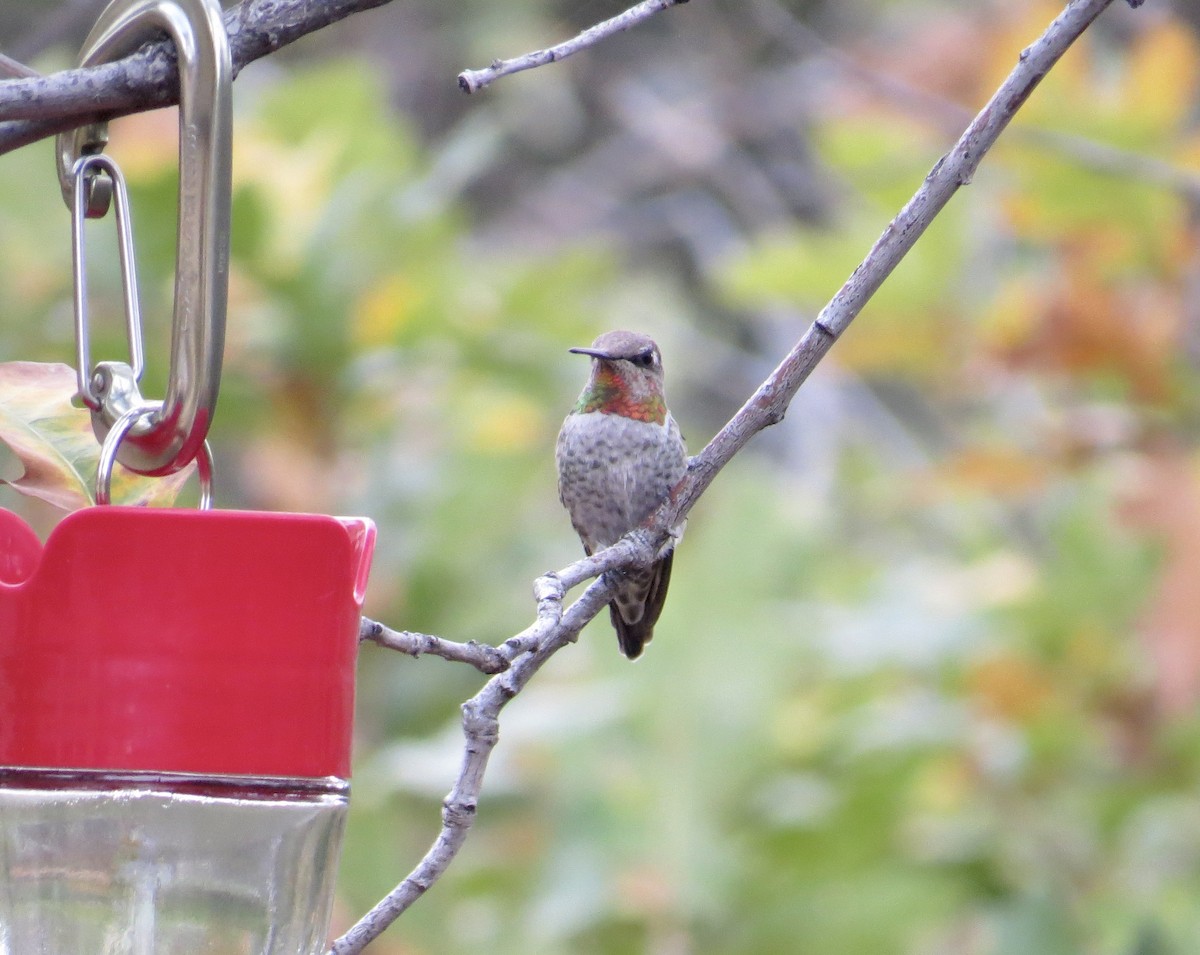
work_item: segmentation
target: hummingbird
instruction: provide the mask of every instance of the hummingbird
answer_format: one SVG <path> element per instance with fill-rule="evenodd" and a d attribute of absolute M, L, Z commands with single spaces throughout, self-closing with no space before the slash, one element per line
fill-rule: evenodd
<path fill-rule="evenodd" d="M 649 336 L 629 331 L 619 330 L 603 333 L 588 347 L 571 348 L 570 352 L 591 357 L 590 375 L 576 404 L 563 423 L 556 445 L 559 496 L 588 555 L 615 543 L 651 515 L 687 471 L 686 445 L 665 401 L 663 367 L 659 348 Z M 629 660 L 640 656 L 662 611 L 669 581 L 676 535 L 649 568 L 623 572 L 609 608 L 621 651 Z"/>

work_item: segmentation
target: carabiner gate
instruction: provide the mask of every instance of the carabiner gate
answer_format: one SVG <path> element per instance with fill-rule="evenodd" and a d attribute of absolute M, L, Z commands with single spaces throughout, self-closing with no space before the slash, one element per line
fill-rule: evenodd
<path fill-rule="evenodd" d="M 176 46 L 180 79 L 179 178 L 179 215 L 170 365 L 166 393 L 161 403 L 144 400 L 128 376 L 104 374 L 105 369 L 122 363 L 99 362 L 94 376 L 87 367 L 86 338 L 79 342 L 81 395 L 92 410 L 92 427 L 100 441 L 132 407 L 147 410 L 119 444 L 117 459 L 130 470 L 147 475 L 166 475 L 181 469 L 201 452 L 215 409 L 222 363 L 227 302 L 231 192 L 232 103 L 232 63 L 218 0 L 113 0 L 101 15 L 81 51 L 81 66 L 94 66 L 130 54 L 159 31 L 166 31 Z M 76 219 L 101 217 L 107 212 L 117 177 L 98 174 L 104 164 L 78 164 L 81 157 L 99 153 L 107 142 L 106 123 L 87 125 L 57 138 L 57 165 L 64 196 Z M 86 299 L 76 288 L 77 327 L 86 330 Z M 140 367 L 140 355 L 130 332 L 131 359 Z M 127 296 L 132 270 L 122 264 Z M 84 179 L 77 192 L 76 173 Z M 74 206 L 77 194 L 84 208 Z"/>

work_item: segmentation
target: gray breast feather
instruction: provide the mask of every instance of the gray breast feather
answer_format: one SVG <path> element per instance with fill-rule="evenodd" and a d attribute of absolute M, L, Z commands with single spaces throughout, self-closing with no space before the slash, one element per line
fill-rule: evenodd
<path fill-rule="evenodd" d="M 686 470 L 686 455 L 674 421 L 669 416 L 664 425 L 647 424 L 615 415 L 590 414 L 569 416 L 559 437 L 559 494 L 577 531 L 591 551 L 610 545 L 645 519 L 665 497 Z"/>

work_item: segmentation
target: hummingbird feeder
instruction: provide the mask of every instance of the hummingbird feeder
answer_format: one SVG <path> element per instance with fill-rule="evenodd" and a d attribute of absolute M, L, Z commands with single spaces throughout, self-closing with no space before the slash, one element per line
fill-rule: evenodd
<path fill-rule="evenodd" d="M 82 66 L 95 65 L 129 53 L 160 30 L 174 39 L 181 78 L 179 239 L 170 377 L 163 401 L 147 401 L 140 395 L 141 337 L 125 189 L 118 166 L 101 152 L 108 136 L 101 124 L 58 137 L 58 167 L 73 221 L 79 390 L 102 446 L 95 499 L 105 505 L 114 461 L 147 476 L 171 474 L 198 459 L 201 483 L 200 511 L 99 506 L 69 514 L 42 543 L 19 516 L 0 509 L 0 955 L 314 955 L 325 950 L 333 884 L 348 804 L 355 671 L 360 614 L 376 531 L 370 521 L 313 515 L 211 510 L 212 466 L 206 439 L 217 396 L 224 336 L 230 220 L 231 63 L 218 0 L 113 0 L 84 44 Z M 111 205 L 116 213 L 131 361 L 90 364 L 82 219 L 104 216 Z"/>

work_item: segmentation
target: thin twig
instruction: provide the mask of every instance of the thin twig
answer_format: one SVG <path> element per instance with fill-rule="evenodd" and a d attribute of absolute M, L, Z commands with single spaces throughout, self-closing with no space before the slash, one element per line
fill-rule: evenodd
<path fill-rule="evenodd" d="M 382 623 L 363 617 L 360 627 L 360 639 L 416 657 L 426 654 L 440 657 L 449 661 L 466 663 L 488 675 L 506 672 L 517 657 L 538 650 L 561 623 L 563 615 L 561 607 L 565 594 L 582 582 L 599 576 L 609 569 L 625 569 L 650 562 L 655 555 L 651 535 L 636 530 L 616 544 L 596 554 L 582 558 L 561 570 L 543 575 L 535 581 L 534 592 L 537 608 L 536 623 L 497 647 L 472 640 L 462 644 L 426 633 L 393 630 Z"/>
<path fill-rule="evenodd" d="M 624 12 L 584 30 L 573 38 L 551 47 L 506 60 L 497 60 L 489 67 L 477 70 L 465 70 L 458 75 L 459 86 L 466 93 L 476 92 L 486 87 L 496 80 L 508 75 L 560 61 L 609 37 L 639 24 L 659 12 L 686 2 L 688 0 L 644 0 Z"/>
<path fill-rule="evenodd" d="M 577 636 L 580 629 L 604 607 L 612 593 L 605 571 L 647 564 L 716 476 L 756 433 L 781 420 L 798 388 L 960 186 L 970 182 L 976 168 L 1036 86 L 1069 47 L 1113 0 L 1072 0 L 1038 40 L 1023 52 L 1016 67 L 946 156 L 942 158 L 803 337 L 759 389 L 696 457 L 668 500 L 643 527 L 607 549 L 538 580 L 534 588 L 539 607 L 535 624 L 510 642 L 521 646 L 510 669 L 490 679 L 481 691 L 462 707 L 466 746 L 460 774 L 444 803 L 442 827 L 434 844 L 412 873 L 333 946 L 330 955 L 356 955 L 440 878 L 463 843 L 474 820 L 487 761 L 498 737 L 500 711 L 547 659 Z M 601 575 L 564 614 L 559 612 L 567 589 L 596 574 Z"/>
<path fill-rule="evenodd" d="M 12 78 L 26 78 L 40 75 L 36 70 L 7 55 L 0 53 L 0 76 Z"/>
<path fill-rule="evenodd" d="M 360 640 L 370 641 L 383 647 L 399 651 L 415 658 L 425 654 L 440 657 L 448 661 L 468 663 L 481 672 L 489 675 L 499 673 L 509 668 L 510 659 L 505 652 L 495 647 L 473 641 L 461 643 L 446 640 L 433 635 L 408 631 L 395 631 L 376 621 L 363 617 L 360 629 Z"/>
<path fill-rule="evenodd" d="M 673 492 L 672 499 L 661 508 L 650 525 L 665 541 L 666 529 L 679 523 L 730 459 L 759 431 L 782 420 L 797 390 L 959 188 L 970 183 L 979 164 L 1042 79 L 1086 29 L 1114 0 L 1072 0 L 1036 41 L 1021 52 L 1017 65 L 947 154 L 937 162 L 913 197 L 890 223 L 863 260 L 787 356 L 727 424 L 691 462 L 688 473 Z"/>
<path fill-rule="evenodd" d="M 554 653 L 574 640 L 582 628 L 607 605 L 613 591 L 605 579 L 601 578 L 590 585 L 573 605 L 540 637 L 536 650 L 520 657 L 509 670 L 491 678 L 479 692 L 462 706 L 465 744 L 463 761 L 458 778 L 443 803 L 441 829 L 436 840 L 416 868 L 353 927 L 332 945 L 330 955 L 357 955 L 429 889 L 443 874 L 463 844 L 474 821 L 487 763 L 499 737 L 499 715 L 505 705 L 522 690 L 529 680 Z M 548 584 L 549 592 L 556 589 L 553 584 Z"/>
<path fill-rule="evenodd" d="M 172 43 L 165 39 L 149 43 L 136 53 L 121 60 L 86 69 L 76 69 L 0 83 L 0 154 L 90 122 L 178 103 L 178 72 Z M 249 63 L 348 16 L 386 4 L 391 0 L 245 0 L 224 13 L 235 76 Z"/>

